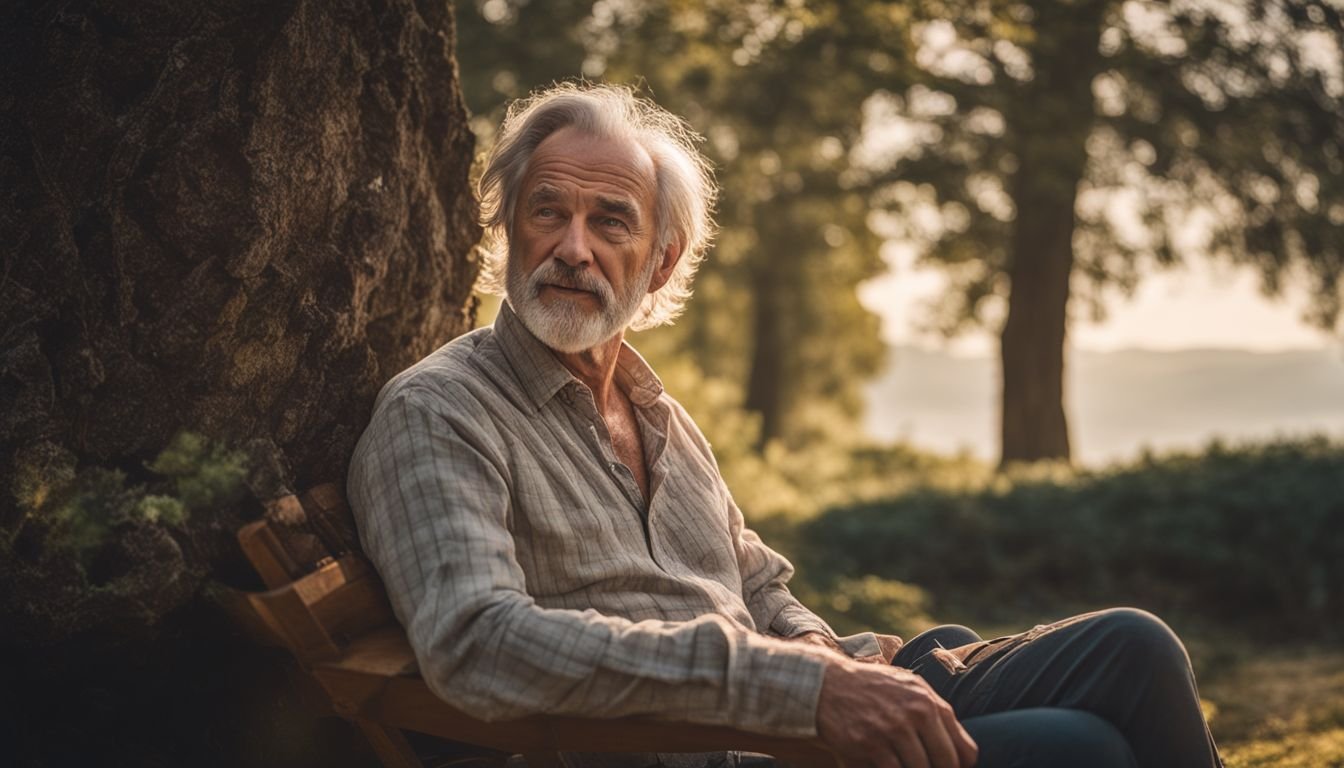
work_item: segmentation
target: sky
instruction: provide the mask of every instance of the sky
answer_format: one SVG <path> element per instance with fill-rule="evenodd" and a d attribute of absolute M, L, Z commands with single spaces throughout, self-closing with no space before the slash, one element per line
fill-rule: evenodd
<path fill-rule="evenodd" d="M 1124 349 L 1173 350 L 1196 349 L 1235 349 L 1265 352 L 1339 347 L 1339 341 L 1301 320 L 1308 303 L 1304 290 L 1292 285 L 1281 298 L 1269 299 L 1260 294 L 1257 275 L 1250 269 L 1201 259 L 1186 266 L 1149 274 L 1132 297 L 1114 296 L 1108 305 L 1108 317 L 1100 324 L 1078 316 L 1068 329 L 1072 349 L 1102 352 Z M 938 268 L 917 266 L 913 250 L 891 242 L 882 251 L 890 270 L 860 287 L 860 301 L 882 318 L 883 338 L 891 346 L 911 345 L 942 349 L 963 357 L 995 356 L 998 339 L 986 332 L 971 333 L 950 342 L 919 329 L 922 307 L 942 292 L 946 279 Z"/>

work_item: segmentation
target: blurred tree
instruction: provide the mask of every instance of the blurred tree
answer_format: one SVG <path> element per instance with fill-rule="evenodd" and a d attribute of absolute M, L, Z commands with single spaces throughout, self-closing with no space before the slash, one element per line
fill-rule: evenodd
<path fill-rule="evenodd" d="M 874 52 L 899 47 L 898 17 L 869 2 L 840 2 L 813 9 L 796 2 L 651 2 L 632 4 L 565 2 L 546 4 L 486 0 L 477 4 L 477 14 L 461 13 L 463 78 L 469 105 L 493 118 L 477 129 L 490 131 L 503 101 L 558 78 L 582 75 L 638 84 L 705 135 L 724 190 L 719 213 L 720 239 L 697 281 L 697 296 L 677 326 L 648 334 L 641 344 L 675 354 L 690 354 L 706 374 L 739 382 L 747 408 L 760 414 L 759 443 L 782 437 L 804 442 L 821 429 L 852 427 L 861 407 L 861 384 L 882 362 L 877 319 L 857 302 L 856 285 L 881 270 L 877 237 L 867 225 L 867 191 L 857 185 L 849 157 L 863 130 L 860 106 L 872 87 L 867 78 Z M 884 52 L 876 59 L 894 70 L 896 59 Z M 514 58 L 514 41 L 529 52 Z"/>
<path fill-rule="evenodd" d="M 501 121 L 508 102 L 552 81 L 582 76 L 587 49 L 585 28 L 590 22 L 594 0 L 549 0 L 545 2 L 528 2 L 524 0 L 462 0 L 456 9 L 459 32 L 457 49 L 463 97 L 473 114 L 471 125 L 484 148 L 488 148 Z"/>
<path fill-rule="evenodd" d="M 1160 3 L 1102 0 L 1027 3 L 933 0 L 916 6 L 915 84 L 882 90 L 867 104 L 873 132 L 895 134 L 898 147 L 873 179 L 896 216 L 886 234 L 923 241 L 928 259 L 947 266 L 954 284 L 936 322 L 948 333 L 974 323 L 1001 325 L 1002 383 L 1002 462 L 1070 456 L 1061 385 L 1069 298 L 1075 291 L 1098 316 L 1109 288 L 1132 292 L 1145 264 L 1169 264 L 1191 254 L 1210 254 L 1257 267 L 1271 295 L 1294 269 L 1307 275 L 1314 290 L 1313 321 L 1334 328 L 1340 314 L 1344 243 L 1344 27 L 1338 5 L 1310 0 Z"/>
<path fill-rule="evenodd" d="M 692 352 L 706 373 L 743 382 L 746 408 L 761 415 L 760 443 L 782 436 L 792 443 L 813 439 L 818 431 L 846 424 L 862 409 L 860 384 L 877 370 L 883 355 L 876 318 L 857 301 L 856 285 L 881 271 L 878 238 L 867 225 L 867 191 L 854 187 L 849 154 L 862 135 L 862 113 L 858 108 L 870 89 L 866 77 L 868 52 L 886 45 L 876 34 L 891 27 L 871 2 L 837 2 L 820 6 L 775 2 L 668 3 L 650 10 L 637 25 L 642 42 L 611 62 L 611 73 L 621 79 L 643 76 L 654 93 L 708 136 L 725 191 L 719 211 L 724 237 L 701 277 L 701 294 L 682 323 L 683 349 Z"/>

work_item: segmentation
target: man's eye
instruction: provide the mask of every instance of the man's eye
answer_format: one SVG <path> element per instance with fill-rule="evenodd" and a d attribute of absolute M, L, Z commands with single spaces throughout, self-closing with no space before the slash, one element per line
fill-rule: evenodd
<path fill-rule="evenodd" d="M 602 220 L 602 225 L 607 227 L 624 228 L 626 223 L 622 220 L 614 217 L 607 217 Z"/>
<path fill-rule="evenodd" d="M 545 207 L 536 210 L 535 215 L 539 218 L 550 218 L 556 216 L 556 212 L 554 209 Z"/>

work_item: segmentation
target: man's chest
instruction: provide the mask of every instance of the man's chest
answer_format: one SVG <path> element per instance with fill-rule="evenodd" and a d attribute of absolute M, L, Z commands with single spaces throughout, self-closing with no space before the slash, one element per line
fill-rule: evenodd
<path fill-rule="evenodd" d="M 648 455 L 648 442 L 643 439 L 639 423 L 633 408 L 627 403 L 623 403 L 621 407 L 614 409 L 605 419 L 613 450 L 618 459 L 631 473 L 646 507 L 650 497 L 649 467 L 657 459 Z"/>
<path fill-rule="evenodd" d="M 632 466 L 645 464 L 644 435 L 623 441 L 615 431 L 608 438 L 599 424 L 592 429 L 570 429 L 560 422 L 524 433 L 510 446 L 510 528 L 529 593 L 546 607 L 592 608 L 634 619 L 689 617 L 741 600 L 741 579 L 727 515 L 729 501 L 718 474 L 674 443 L 669 443 L 647 470 L 642 509 Z"/>

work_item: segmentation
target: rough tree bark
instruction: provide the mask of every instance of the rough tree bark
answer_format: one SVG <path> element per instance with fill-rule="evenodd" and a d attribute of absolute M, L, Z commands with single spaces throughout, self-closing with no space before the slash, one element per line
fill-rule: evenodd
<path fill-rule="evenodd" d="M 1087 161 L 1086 141 L 1093 125 L 1092 81 L 1100 67 L 1098 40 L 1105 3 L 1085 3 L 1048 11 L 1069 17 L 1054 22 L 1071 33 L 1042 37 L 1033 53 L 1036 77 L 1015 95 L 1010 123 L 1019 127 L 1015 150 L 1019 163 L 1010 191 L 1017 211 L 1007 269 L 1010 285 L 1008 313 L 1001 334 L 1001 464 L 1071 458 L 1063 391 L 1068 300 L 1074 259 L 1075 201 Z"/>
<path fill-rule="evenodd" d="M 185 428 L 228 443 L 266 437 L 280 447 L 301 484 L 340 478 L 378 388 L 389 376 L 472 325 L 476 208 L 466 180 L 474 146 L 457 84 L 451 7 L 442 0 L 236 0 L 201 4 L 148 0 L 20 3 L 0 13 L 0 232 L 4 241 L 0 285 L 0 537 L 0 620 L 6 643 L 33 646 L 150 624 L 193 598 L 213 567 L 232 554 L 232 519 L 192 520 L 184 531 L 149 525 L 123 525 L 108 545 L 123 562 L 104 583 L 92 584 L 68 558 L 46 557 L 11 489 L 24 464 L 65 461 L 120 469 L 133 479 L 146 473 L 143 465 Z"/>

